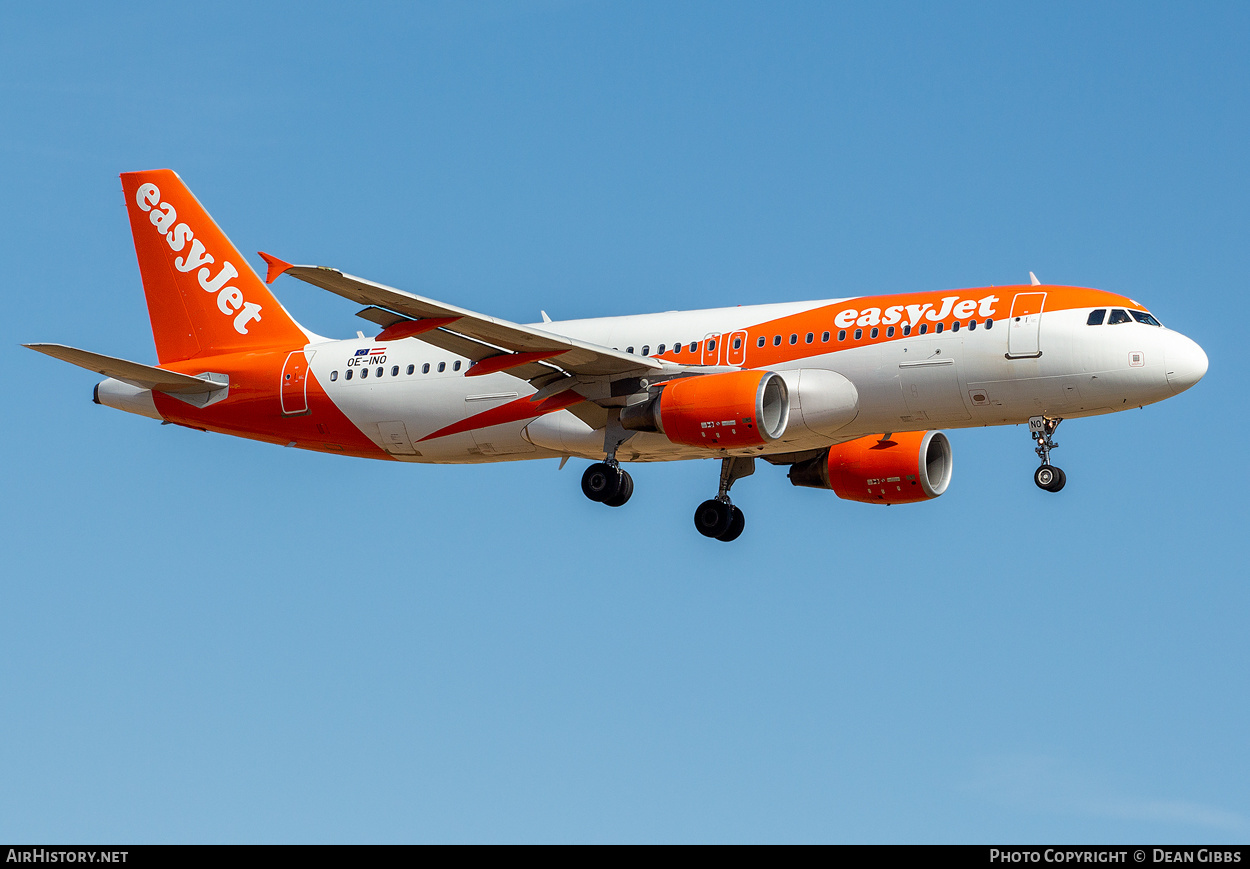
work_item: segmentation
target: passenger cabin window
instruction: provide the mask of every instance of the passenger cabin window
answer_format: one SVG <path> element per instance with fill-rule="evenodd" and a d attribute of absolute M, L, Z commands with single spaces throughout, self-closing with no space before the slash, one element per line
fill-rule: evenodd
<path fill-rule="evenodd" d="M 1112 309 L 1108 322 L 1109 325 L 1113 325 L 1131 322 L 1131 319 L 1126 311 L 1121 309 Z"/>
<path fill-rule="evenodd" d="M 392 367 L 391 376 L 399 376 L 399 366 L 397 365 Z"/>
<path fill-rule="evenodd" d="M 735 337 L 733 341 L 733 349 L 736 350 L 741 349 L 743 342 L 741 337 Z"/>
<path fill-rule="evenodd" d="M 905 338 L 911 334 L 911 328 L 910 324 L 908 324 L 903 326 L 902 334 Z"/>
<path fill-rule="evenodd" d="M 707 341 L 706 346 L 707 352 L 711 352 L 715 351 L 716 347 L 716 341 L 713 339 Z"/>
<path fill-rule="evenodd" d="M 1161 323 L 1147 312 L 1133 310 L 1129 312 L 1137 322 L 1148 325 L 1159 327 L 1161 327 Z"/>
<path fill-rule="evenodd" d="M 961 321 L 956 321 L 952 324 L 951 331 L 956 332 L 960 330 L 961 325 Z"/>
<path fill-rule="evenodd" d="M 462 361 L 458 360 L 453 363 L 453 371 L 459 371 L 461 368 L 461 362 Z"/>
<path fill-rule="evenodd" d="M 330 381 L 332 382 L 336 381 L 338 377 L 338 372 L 336 370 L 331 372 Z"/>
<path fill-rule="evenodd" d="M 1091 312 L 1087 319 L 1087 325 L 1094 326 L 1098 326 L 1103 324 L 1107 313 L 1107 309 L 1098 309 Z"/>
<path fill-rule="evenodd" d="M 888 338 L 894 337 L 896 330 L 894 326 L 888 326 L 886 334 Z"/>
<path fill-rule="evenodd" d="M 839 330 L 837 336 L 837 340 L 841 342 L 845 340 L 846 336 L 846 330 Z"/>
<path fill-rule="evenodd" d="M 353 369 L 348 368 L 345 372 L 345 380 L 351 380 L 353 376 Z"/>
<path fill-rule="evenodd" d="M 968 328 L 970 330 L 975 330 L 978 322 L 974 319 L 969 321 Z"/>
<path fill-rule="evenodd" d="M 430 370 L 430 363 L 425 363 L 422 367 L 422 374 L 428 374 Z"/>
<path fill-rule="evenodd" d="M 919 334 L 923 335 L 927 333 L 927 324 L 921 324 L 918 330 Z"/>
<path fill-rule="evenodd" d="M 661 343 L 657 348 L 657 355 L 662 355 L 665 353 L 665 349 L 666 345 Z"/>
<path fill-rule="evenodd" d="M 437 370 L 441 373 L 445 371 L 446 367 L 446 363 L 441 361 L 438 365 Z"/>
<path fill-rule="evenodd" d="M 689 346 L 689 352 L 693 353 L 698 351 L 698 342 L 691 342 Z"/>
<path fill-rule="evenodd" d="M 854 339 L 858 341 L 862 338 L 863 330 L 858 328 L 854 331 Z"/>
<path fill-rule="evenodd" d="M 757 347 L 762 348 L 766 345 L 766 336 L 760 336 L 757 340 Z"/>
<path fill-rule="evenodd" d="M 943 331 L 944 325 L 943 323 L 938 323 L 935 327 L 935 333 L 939 333 L 939 334 Z"/>
<path fill-rule="evenodd" d="M 808 332 L 805 338 L 805 343 L 809 344 L 813 343 L 814 339 L 814 333 Z"/>
<path fill-rule="evenodd" d="M 779 335 L 775 335 L 773 341 L 773 346 L 780 346 L 782 342 L 782 337 Z"/>
<path fill-rule="evenodd" d="M 406 367 L 406 375 L 410 375 L 414 374 L 415 370 L 415 366 L 411 364 Z"/>
<path fill-rule="evenodd" d="M 879 329 L 876 327 L 872 327 L 870 334 L 870 338 L 874 339 L 878 337 L 879 333 Z"/>
<path fill-rule="evenodd" d="M 380 378 L 384 375 L 384 369 L 382 366 L 378 366 L 376 370 L 376 376 Z"/>
<path fill-rule="evenodd" d="M 641 355 L 646 356 L 650 355 L 650 345 L 642 345 Z"/>
<path fill-rule="evenodd" d="M 984 326 L 987 330 L 992 328 L 994 322 L 992 318 L 987 318 L 985 321 Z"/>
<path fill-rule="evenodd" d="M 794 333 L 790 336 L 789 343 L 794 346 L 798 340 L 798 335 Z"/>
<path fill-rule="evenodd" d="M 635 348 L 631 345 L 626 348 L 626 353 L 630 354 L 634 354 L 634 352 Z"/>
<path fill-rule="evenodd" d="M 822 333 L 821 343 L 828 343 L 830 339 L 830 332 L 826 331 Z"/>

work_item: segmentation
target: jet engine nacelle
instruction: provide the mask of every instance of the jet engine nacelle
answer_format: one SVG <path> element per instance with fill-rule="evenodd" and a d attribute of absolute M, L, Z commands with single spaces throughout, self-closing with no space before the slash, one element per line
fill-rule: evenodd
<path fill-rule="evenodd" d="M 787 385 L 779 374 L 763 371 L 740 371 L 675 379 L 662 384 L 658 394 L 644 402 L 626 407 L 620 415 L 623 428 L 636 431 L 659 431 L 674 443 L 710 449 L 726 449 L 761 446 L 780 437 L 787 427 L 790 407 Z"/>
<path fill-rule="evenodd" d="M 929 500 L 943 494 L 950 482 L 952 471 L 952 450 L 948 439 L 942 432 L 909 432 L 890 435 L 889 440 L 873 435 L 834 446 L 815 458 L 792 466 L 789 476 L 792 485 L 831 489 L 840 498 L 868 503 L 896 504 Z"/>

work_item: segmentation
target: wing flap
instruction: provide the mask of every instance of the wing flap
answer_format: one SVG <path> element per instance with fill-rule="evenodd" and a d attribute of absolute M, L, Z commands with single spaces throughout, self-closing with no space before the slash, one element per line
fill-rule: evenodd
<path fill-rule="evenodd" d="M 369 306 L 358 312 L 357 316 L 370 321 L 386 329 L 398 323 L 410 321 L 410 318 L 405 317 L 388 310 L 373 306 Z"/>

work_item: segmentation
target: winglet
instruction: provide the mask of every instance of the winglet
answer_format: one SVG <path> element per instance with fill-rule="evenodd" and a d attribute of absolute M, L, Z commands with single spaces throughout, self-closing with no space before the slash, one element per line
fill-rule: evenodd
<path fill-rule="evenodd" d="M 268 269 L 266 277 L 266 284 L 272 284 L 275 279 L 284 272 L 292 267 L 292 264 L 286 262 L 264 252 L 258 252 L 261 258 L 267 263 Z"/>

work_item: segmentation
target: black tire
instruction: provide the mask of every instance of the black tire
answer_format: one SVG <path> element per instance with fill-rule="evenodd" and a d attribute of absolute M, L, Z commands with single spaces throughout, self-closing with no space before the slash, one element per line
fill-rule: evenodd
<path fill-rule="evenodd" d="M 1062 469 L 1049 465 L 1042 465 L 1034 472 L 1034 482 L 1039 488 L 1052 493 L 1060 491 L 1066 485 L 1066 476 Z"/>
<path fill-rule="evenodd" d="M 1047 490 L 1053 493 L 1062 490 L 1066 484 L 1066 475 L 1062 469 L 1055 467 L 1055 479 Z"/>
<path fill-rule="evenodd" d="M 743 511 L 734 505 L 731 509 L 732 515 L 729 528 L 722 534 L 715 538 L 726 543 L 737 539 L 743 532 L 745 525 L 745 519 Z"/>
<path fill-rule="evenodd" d="M 1052 491 L 1051 487 L 1056 479 L 1058 478 L 1057 469 L 1047 464 L 1038 467 L 1034 474 L 1034 481 L 1037 486 L 1043 490 Z"/>
<path fill-rule="evenodd" d="M 617 494 L 610 498 L 603 500 L 604 505 L 611 507 L 619 507 L 624 505 L 629 500 L 633 493 L 634 489 L 634 484 L 631 475 L 626 471 L 620 470 L 621 482 L 619 490 Z"/>
<path fill-rule="evenodd" d="M 697 529 L 703 536 L 711 538 L 718 538 L 727 532 L 732 521 L 731 505 L 712 499 L 701 503 L 695 512 L 694 521 Z"/>
<path fill-rule="evenodd" d="M 605 463 L 595 463 L 588 467 L 583 474 L 581 482 L 582 491 L 588 499 L 597 502 L 603 502 L 614 497 L 619 493 L 622 484 L 621 472 Z"/>

